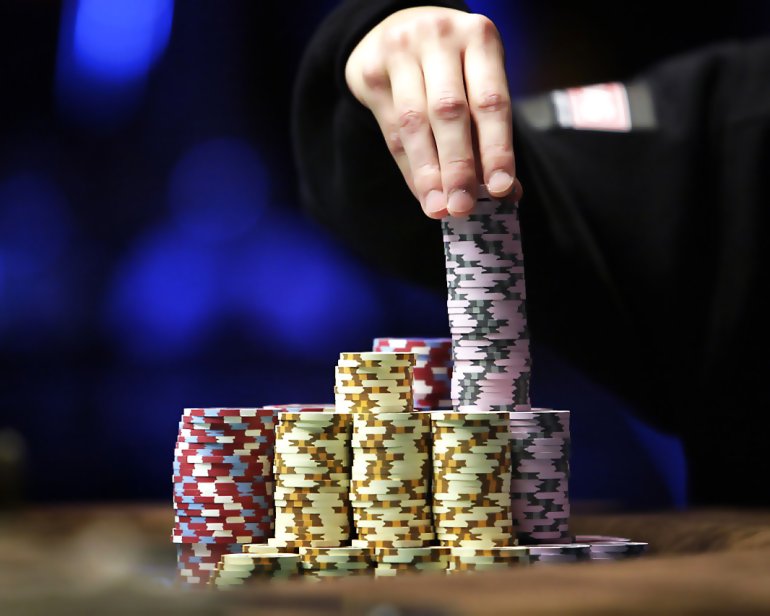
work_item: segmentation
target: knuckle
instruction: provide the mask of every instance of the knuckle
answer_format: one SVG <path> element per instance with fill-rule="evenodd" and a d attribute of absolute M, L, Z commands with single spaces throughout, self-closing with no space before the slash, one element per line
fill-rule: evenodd
<path fill-rule="evenodd" d="M 406 152 L 398 130 L 388 130 L 384 135 L 387 147 L 392 156 L 399 156 Z"/>
<path fill-rule="evenodd" d="M 364 66 L 361 73 L 364 83 L 370 88 L 374 90 L 380 90 L 386 88 L 389 82 L 387 74 L 379 64 L 372 63 Z"/>
<path fill-rule="evenodd" d="M 409 106 L 399 111 L 398 118 L 398 128 L 410 134 L 417 132 L 427 123 L 427 119 L 424 113 L 413 106 Z"/>
<path fill-rule="evenodd" d="M 499 40 L 499 32 L 493 21 L 487 16 L 480 14 L 473 14 L 468 16 L 470 31 L 481 40 L 486 41 L 490 41 Z"/>
<path fill-rule="evenodd" d="M 414 170 L 415 178 L 426 179 L 431 179 L 440 174 L 440 168 L 437 162 L 433 161 L 429 161 L 416 166 Z"/>
<path fill-rule="evenodd" d="M 496 91 L 489 91 L 482 94 L 475 103 L 474 107 L 479 111 L 484 113 L 493 112 L 508 112 L 511 104 L 508 96 Z"/>
<path fill-rule="evenodd" d="M 409 49 L 411 45 L 412 37 L 409 29 L 402 26 L 391 26 L 383 35 L 383 42 L 386 48 L 391 51 L 400 51 Z"/>
<path fill-rule="evenodd" d="M 445 37 L 451 34 L 453 30 L 453 21 L 449 16 L 445 15 L 429 14 L 421 17 L 417 23 L 417 30 L 423 35 L 431 35 L 441 37 Z"/>
<path fill-rule="evenodd" d="M 448 160 L 444 163 L 444 167 L 452 174 L 452 176 L 461 180 L 461 185 L 464 185 L 464 181 L 469 173 L 475 173 L 475 160 L 471 157 L 467 157 L 465 158 L 456 158 Z"/>
<path fill-rule="evenodd" d="M 511 165 L 513 152 L 511 145 L 510 144 L 499 144 L 490 144 L 485 147 L 482 153 L 485 165 L 491 166 L 495 168 L 502 167 L 506 168 Z"/>
<path fill-rule="evenodd" d="M 444 120 L 453 120 L 461 118 L 467 111 L 467 101 L 463 98 L 452 95 L 445 95 L 434 101 L 431 107 L 433 115 L 438 118 Z"/>

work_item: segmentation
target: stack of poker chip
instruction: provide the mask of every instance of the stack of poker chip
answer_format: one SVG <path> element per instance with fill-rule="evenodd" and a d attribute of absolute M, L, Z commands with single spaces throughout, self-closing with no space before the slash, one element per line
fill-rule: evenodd
<path fill-rule="evenodd" d="M 452 340 L 447 338 L 375 338 L 373 345 L 374 352 L 411 353 L 415 355 L 412 384 L 415 409 L 424 410 L 434 410 L 451 407 L 452 345 Z"/>
<path fill-rule="evenodd" d="M 528 412 L 515 412 L 510 414 L 511 447 L 513 460 L 511 484 L 512 511 L 518 539 L 520 544 L 559 543 L 569 543 L 573 541 L 569 531 L 570 504 L 568 491 L 570 442 L 569 411 L 542 409 L 535 408 Z"/>
<path fill-rule="evenodd" d="M 216 544 L 192 543 L 176 543 L 177 559 L 177 573 L 180 580 L 189 585 L 204 585 L 208 583 L 216 570 L 217 564 L 225 554 L 239 553 L 241 548 L 240 544 L 220 543 Z"/>
<path fill-rule="evenodd" d="M 415 358 L 412 353 L 364 352 L 362 353 L 341 353 L 335 372 L 335 404 L 338 412 L 365 413 L 388 413 L 409 412 L 413 410 L 412 380 Z"/>
<path fill-rule="evenodd" d="M 364 547 L 420 547 L 434 539 L 429 500 L 430 452 L 429 448 L 430 422 L 428 416 L 414 412 L 411 384 L 414 355 L 407 353 L 342 353 L 336 371 L 335 391 L 339 410 L 350 411 L 353 416 L 351 487 L 351 502 L 357 536 L 354 545 Z"/>
<path fill-rule="evenodd" d="M 316 548 L 304 547 L 299 549 L 300 566 L 304 575 L 311 579 L 320 579 L 330 577 L 344 577 L 356 575 L 371 575 L 374 570 L 374 563 L 371 552 L 368 548 L 354 547 L 346 547 Z"/>
<path fill-rule="evenodd" d="M 260 579 L 290 579 L 298 576 L 300 572 L 299 567 L 299 556 L 294 553 L 284 553 L 276 552 L 258 554 L 250 553 L 228 554 L 223 556 L 212 579 L 212 583 L 219 589 L 242 585 L 250 581 Z"/>
<path fill-rule="evenodd" d="M 172 539 L 178 546 L 178 563 L 181 577 L 190 584 L 206 584 L 223 554 L 240 551 L 240 544 L 260 541 L 272 534 L 273 492 L 272 467 L 275 419 L 274 411 L 258 408 L 189 408 L 184 410 L 179 426 L 173 469 L 173 500 L 175 515 Z"/>
<path fill-rule="evenodd" d="M 589 544 L 576 544 L 533 545 L 529 546 L 530 560 L 533 565 L 545 565 L 580 562 L 590 560 L 591 556 Z"/>
<path fill-rule="evenodd" d="M 433 438 L 433 514 L 437 536 L 443 545 L 485 548 L 512 546 L 516 543 L 511 514 L 511 453 L 508 431 L 509 413 L 460 413 L 448 411 L 430 412 Z"/>
<path fill-rule="evenodd" d="M 352 442 L 353 450 L 353 464 L 351 474 L 351 503 L 359 544 L 374 547 L 419 547 L 427 544 L 435 539 L 431 515 L 429 487 L 431 469 L 429 444 L 430 432 L 430 417 L 424 413 L 409 412 L 399 413 L 363 413 L 354 413 Z"/>
<path fill-rule="evenodd" d="M 374 577 L 392 577 L 408 573 L 445 573 L 449 566 L 451 554 L 451 548 L 438 546 L 415 548 L 376 548 L 375 553 L 377 564 Z"/>
<path fill-rule="evenodd" d="M 480 548 L 456 547 L 452 549 L 448 573 L 454 573 L 476 571 L 486 571 L 507 569 L 512 567 L 525 566 L 530 563 L 528 548 L 523 546 L 512 546 L 514 547 Z"/>
<path fill-rule="evenodd" d="M 452 401 L 456 411 L 493 411 L 529 410 L 529 381 L 531 364 L 525 306 L 525 288 L 523 255 L 516 204 L 500 202 L 490 197 L 484 186 L 479 186 L 479 194 L 473 214 L 466 217 L 445 217 L 442 221 L 446 263 L 449 320 L 453 343 Z"/>
<path fill-rule="evenodd" d="M 351 531 L 349 494 L 350 482 L 350 415 L 328 411 L 279 412 L 276 430 L 275 463 L 275 536 L 267 542 L 283 549 L 295 550 L 301 547 L 331 547 L 341 545 L 349 541 Z"/>

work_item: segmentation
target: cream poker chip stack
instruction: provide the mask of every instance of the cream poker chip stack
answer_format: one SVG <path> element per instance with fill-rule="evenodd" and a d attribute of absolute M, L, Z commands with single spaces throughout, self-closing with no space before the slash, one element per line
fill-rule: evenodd
<path fill-rule="evenodd" d="M 353 462 L 351 474 L 351 502 L 358 541 L 353 545 L 367 545 L 371 547 L 420 547 L 435 539 L 431 515 L 429 486 L 431 469 L 429 444 L 430 432 L 430 418 L 427 414 L 413 412 L 373 414 L 365 412 L 354 414 L 352 443 L 353 451 Z"/>
<path fill-rule="evenodd" d="M 267 542 L 284 550 L 293 551 L 301 547 L 335 547 L 349 542 L 351 536 L 349 491 L 350 485 L 350 445 L 351 415 L 332 411 L 315 411 L 311 412 L 279 412 L 277 417 L 274 471 L 275 479 L 275 535 Z"/>
<path fill-rule="evenodd" d="M 362 353 L 341 353 L 335 372 L 335 404 L 338 412 L 373 413 L 391 413 L 408 412 L 413 410 L 412 375 L 415 359 L 413 353 L 390 353 L 364 352 Z"/>
<path fill-rule="evenodd" d="M 451 557 L 451 548 L 442 546 L 429 546 L 416 548 L 376 548 L 375 553 L 377 564 L 374 577 L 392 577 L 408 573 L 447 573 Z"/>
<path fill-rule="evenodd" d="M 569 493 L 569 466 L 570 442 L 569 411 L 534 408 L 528 412 L 515 412 L 510 414 L 510 430 L 513 461 L 511 484 L 512 512 L 519 543 L 524 544 L 553 543 L 570 543 L 572 539 L 569 529 L 570 506 Z"/>
<path fill-rule="evenodd" d="M 363 547 L 420 547 L 435 539 L 430 512 L 429 488 L 430 468 L 430 421 L 427 415 L 414 412 L 411 383 L 414 355 L 410 353 L 366 353 L 342 353 L 337 367 L 335 392 L 338 406 L 353 413 L 351 488 L 351 502 L 357 538 L 352 545 Z"/>
<path fill-rule="evenodd" d="M 516 543 L 511 510 L 510 483 L 511 454 L 508 430 L 509 414 L 492 412 L 478 413 L 460 413 L 449 411 L 430 412 L 433 438 L 433 514 L 437 536 L 443 545 L 477 548 L 489 548 L 511 546 Z"/>
<path fill-rule="evenodd" d="M 477 571 L 489 571 L 507 569 L 513 567 L 529 565 L 530 559 L 528 548 L 524 546 L 513 546 L 509 547 L 483 548 L 453 547 L 451 556 L 448 573 L 455 573 Z"/>
<path fill-rule="evenodd" d="M 290 579 L 299 576 L 299 556 L 294 553 L 285 553 L 275 552 L 258 554 L 250 553 L 227 554 L 223 556 L 211 581 L 218 589 L 223 589 L 241 585 L 252 580 L 261 579 L 269 580 L 280 579 Z"/>
<path fill-rule="evenodd" d="M 320 579 L 332 577 L 344 577 L 356 575 L 371 575 L 374 571 L 374 563 L 371 550 L 367 548 L 346 546 L 348 547 L 314 548 L 300 548 L 299 552 L 300 558 L 300 566 L 306 578 L 311 579 Z"/>

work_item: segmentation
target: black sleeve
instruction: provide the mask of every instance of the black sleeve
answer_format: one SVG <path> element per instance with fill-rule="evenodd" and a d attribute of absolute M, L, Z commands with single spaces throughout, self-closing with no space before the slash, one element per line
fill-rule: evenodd
<path fill-rule="evenodd" d="M 516 102 L 514 113 L 515 153 L 525 193 L 522 203 L 522 231 L 527 269 L 528 309 L 533 337 L 554 345 L 599 380 L 633 400 L 666 413 L 672 404 L 697 404 L 701 396 L 732 396 L 737 382 L 756 370 L 744 365 L 767 339 L 764 267 L 768 264 L 766 234 L 770 159 L 770 39 L 726 41 L 668 59 L 621 83 L 600 85 L 624 93 L 627 126 L 598 129 L 579 116 L 581 95 L 593 94 L 584 88 L 556 91 Z M 677 429 L 685 413 L 660 418 L 665 427 Z"/>
<path fill-rule="evenodd" d="M 445 287 L 440 225 L 426 218 L 386 147 L 384 139 L 371 112 L 352 95 L 345 81 L 344 70 L 347 59 L 356 45 L 375 25 L 397 10 L 424 5 L 433 5 L 468 11 L 466 4 L 459 0 L 428 2 L 396 0 L 343 0 L 319 26 L 304 52 L 295 83 L 292 106 L 292 141 L 303 207 L 313 217 L 331 229 L 363 257 L 383 268 L 437 288 Z"/>

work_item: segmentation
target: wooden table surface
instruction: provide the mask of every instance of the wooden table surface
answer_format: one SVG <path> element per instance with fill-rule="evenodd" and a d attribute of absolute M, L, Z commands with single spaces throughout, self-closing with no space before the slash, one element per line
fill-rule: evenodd
<path fill-rule="evenodd" d="M 451 577 L 410 575 L 392 579 L 349 578 L 314 584 L 303 580 L 257 584 L 232 592 L 190 591 L 174 584 L 175 550 L 168 537 L 173 515 L 169 505 L 117 505 L 40 507 L 0 515 L 0 615 L 9 616 L 32 614 L 59 615 L 112 614 L 249 614 L 278 616 L 344 614 L 373 616 L 523 614 L 710 613 L 721 614 L 770 613 L 770 511 L 694 511 L 669 513 L 574 516 L 571 525 L 575 534 L 611 534 L 651 542 L 650 556 L 620 563 L 585 563 Z"/>

